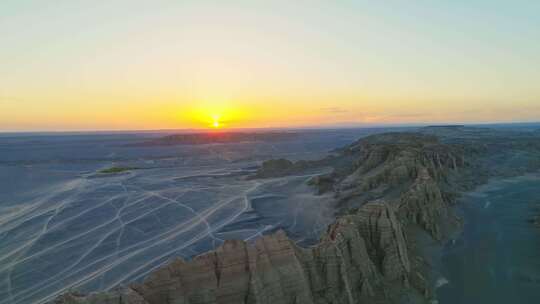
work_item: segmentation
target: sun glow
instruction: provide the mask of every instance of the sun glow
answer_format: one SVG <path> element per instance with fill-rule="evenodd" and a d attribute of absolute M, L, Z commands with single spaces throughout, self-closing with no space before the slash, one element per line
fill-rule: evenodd
<path fill-rule="evenodd" d="M 221 127 L 220 118 L 221 115 L 213 114 L 215 115 L 211 115 L 212 120 L 211 125 L 214 128 L 219 128 Z"/>
<path fill-rule="evenodd" d="M 201 128 L 216 129 L 234 128 L 237 124 L 245 122 L 247 116 L 249 117 L 248 113 L 238 105 L 231 102 L 218 102 L 216 101 L 210 102 L 200 101 L 195 107 L 186 109 L 180 113 L 185 121 L 191 121 L 196 126 Z"/>

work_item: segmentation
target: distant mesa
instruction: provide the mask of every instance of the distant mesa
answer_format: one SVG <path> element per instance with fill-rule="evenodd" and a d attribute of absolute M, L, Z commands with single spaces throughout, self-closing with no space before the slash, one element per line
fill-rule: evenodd
<path fill-rule="evenodd" d="M 291 132 L 254 132 L 250 133 L 246 132 L 203 132 L 199 133 L 174 134 L 139 143 L 133 144 L 130 146 L 162 146 L 185 145 L 198 145 L 205 144 L 228 143 L 251 142 L 270 142 L 290 140 L 296 138 L 298 134 Z"/>
<path fill-rule="evenodd" d="M 138 168 L 132 167 L 126 167 L 114 166 L 116 167 L 112 167 L 104 169 L 98 171 L 98 173 L 103 174 L 114 174 L 121 173 L 137 169 Z"/>
<path fill-rule="evenodd" d="M 254 178 L 268 178 L 279 177 L 288 175 L 293 174 L 298 171 L 304 169 L 305 166 L 303 164 L 308 162 L 302 161 L 295 163 L 286 159 L 269 159 L 271 160 L 264 161 L 253 177 Z"/>
<path fill-rule="evenodd" d="M 320 160 L 314 160 L 310 161 L 304 160 L 295 161 L 295 162 L 283 158 L 277 159 L 271 159 L 264 161 L 255 173 L 247 178 L 249 179 L 285 177 L 284 176 L 303 174 L 309 174 L 319 169 L 316 168 L 328 167 L 335 165 L 333 157 L 331 156 Z M 319 180 L 316 176 L 312 181 L 308 182 L 313 185 L 323 182 L 324 179 Z"/>
<path fill-rule="evenodd" d="M 462 128 L 466 126 L 464 125 L 454 125 L 451 124 L 447 125 L 432 125 L 425 127 L 428 128 Z"/>

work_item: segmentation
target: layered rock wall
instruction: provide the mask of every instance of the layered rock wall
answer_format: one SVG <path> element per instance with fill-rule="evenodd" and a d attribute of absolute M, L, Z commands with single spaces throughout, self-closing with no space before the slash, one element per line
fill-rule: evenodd
<path fill-rule="evenodd" d="M 383 202 L 374 202 L 364 206 L 356 214 L 343 217 L 330 226 L 318 245 L 311 248 L 300 248 L 281 231 L 258 239 L 252 244 L 236 240 L 229 240 L 216 250 L 196 257 L 190 261 L 179 259 L 155 271 L 141 284 L 134 284 L 128 287 L 109 292 L 84 296 L 69 293 L 57 299 L 55 303 L 70 304 L 153 304 L 172 303 L 179 304 L 242 303 L 265 304 L 291 304 L 368 303 L 384 294 L 385 284 L 407 285 L 410 267 L 404 232 L 392 208 Z"/>

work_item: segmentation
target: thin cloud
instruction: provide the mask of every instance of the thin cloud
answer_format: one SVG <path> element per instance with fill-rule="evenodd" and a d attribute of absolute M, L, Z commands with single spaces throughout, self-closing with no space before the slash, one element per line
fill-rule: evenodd
<path fill-rule="evenodd" d="M 326 107 L 324 108 L 319 109 L 324 112 L 338 114 L 350 112 L 348 110 L 340 107 Z"/>

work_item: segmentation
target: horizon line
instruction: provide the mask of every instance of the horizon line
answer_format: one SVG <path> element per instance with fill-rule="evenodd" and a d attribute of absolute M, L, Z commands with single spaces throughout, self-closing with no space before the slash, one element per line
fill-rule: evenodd
<path fill-rule="evenodd" d="M 0 130 L 0 135 L 13 134 L 66 134 L 114 134 L 137 133 L 153 133 L 176 132 L 213 132 L 220 131 L 224 132 L 246 130 L 256 131 L 273 130 L 320 130 L 343 129 L 383 128 L 416 127 L 441 126 L 452 125 L 474 126 L 499 125 L 507 125 L 540 124 L 540 120 L 532 121 L 502 122 L 481 122 L 475 123 L 453 122 L 429 123 L 425 122 L 413 123 L 398 123 L 352 124 L 341 124 L 318 126 L 279 127 L 266 127 L 224 128 L 220 129 L 206 128 L 191 128 L 139 129 L 85 129 L 63 130 Z"/>

